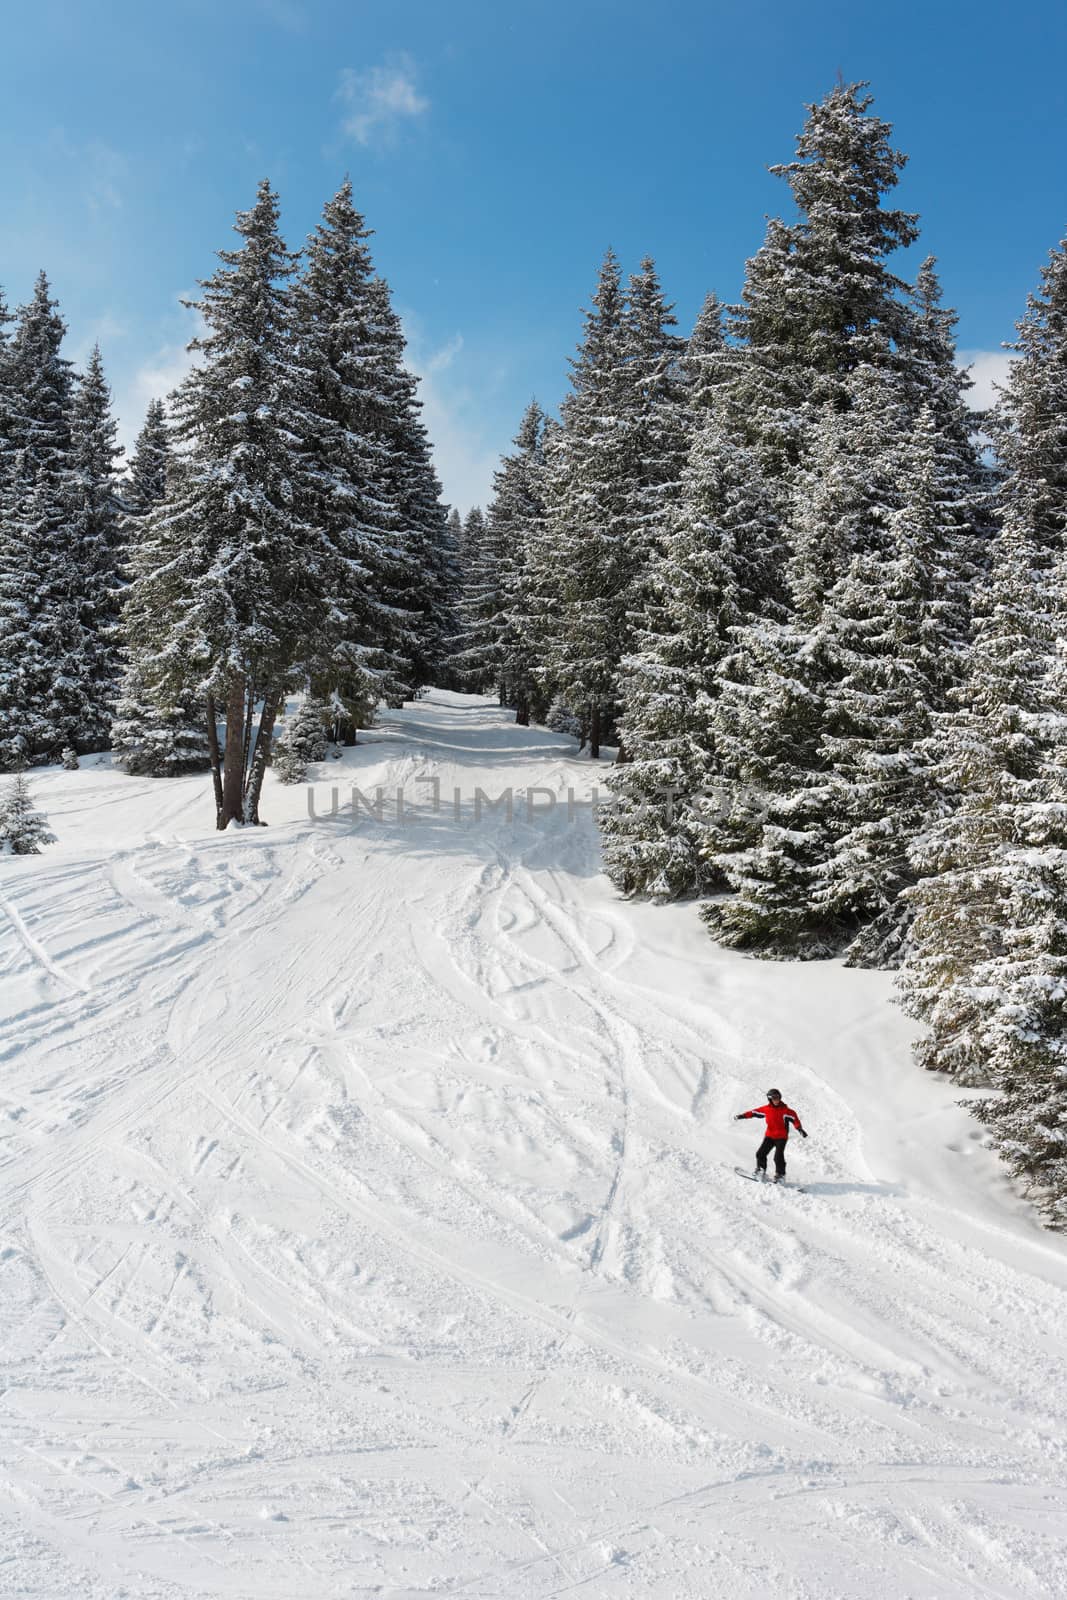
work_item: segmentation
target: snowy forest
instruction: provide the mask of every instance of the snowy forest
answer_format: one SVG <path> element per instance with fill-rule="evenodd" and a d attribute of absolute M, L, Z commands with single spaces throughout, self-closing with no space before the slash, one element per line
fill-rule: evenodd
<path fill-rule="evenodd" d="M 125 468 L 99 351 L 77 375 L 61 353 L 65 327 L 45 276 L 16 315 L 0 304 L 0 768 L 12 774 L 26 815 L 25 768 L 104 750 L 138 776 L 210 771 L 219 828 L 259 822 L 265 773 L 300 782 L 309 763 L 430 682 L 496 696 L 516 717 L 572 736 L 604 765 L 612 802 L 601 810 L 604 867 L 623 896 L 698 900 L 711 937 L 755 956 L 898 968 L 901 1005 L 925 1025 L 919 1063 L 988 1093 L 970 1105 L 1050 1226 L 1067 1225 L 1067 738 L 1067 242 L 1054 248 L 1019 319 L 1010 376 L 992 412 L 973 411 L 933 258 L 906 279 L 893 261 L 919 244 L 919 219 L 888 203 L 906 161 L 861 83 L 810 106 L 793 159 L 773 168 L 789 198 L 748 264 L 737 305 L 709 295 L 688 338 L 681 334 L 651 256 L 628 279 L 610 249 L 601 266 L 558 420 L 530 403 L 484 509 L 450 510 L 442 500 L 399 320 L 369 252 L 369 230 L 346 181 L 300 255 L 282 240 L 278 197 L 266 182 L 194 303 L 202 324 L 191 371 L 175 394 L 155 401 Z M 279 711 L 292 693 L 304 699 L 277 737 Z"/>

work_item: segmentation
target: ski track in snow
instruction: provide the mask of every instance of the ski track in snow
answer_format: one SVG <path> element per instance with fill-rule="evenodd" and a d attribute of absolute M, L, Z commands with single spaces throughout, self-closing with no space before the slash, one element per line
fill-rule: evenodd
<path fill-rule="evenodd" d="M 317 821 L 299 791 L 268 785 L 268 829 L 214 835 L 204 778 L 157 784 L 112 774 L 106 760 L 40 775 L 35 789 L 62 843 L 40 859 L 0 862 L 0 1595 L 153 1600 L 459 1596 L 535 1600 L 566 1594 L 743 1600 L 771 1591 L 790 1600 L 1017 1600 L 1067 1593 L 1065 1253 L 1012 1193 L 951 1086 L 917 1072 L 887 975 L 757 963 L 714 949 L 691 908 L 623 905 L 600 873 L 594 820 L 564 803 L 604 773 L 481 699 L 438 693 L 388 717 L 357 749 L 319 769 Z M 731 1119 L 774 1080 L 801 1109 L 813 1137 L 788 1152 L 803 1194 L 740 1182 L 759 1130 Z M 453 815 L 450 796 L 511 787 L 516 810 Z M 386 822 L 352 818 L 346 788 L 386 792 Z M 388 806 L 399 784 L 418 808 L 400 828 Z M 416 779 L 440 779 L 439 812 Z"/>

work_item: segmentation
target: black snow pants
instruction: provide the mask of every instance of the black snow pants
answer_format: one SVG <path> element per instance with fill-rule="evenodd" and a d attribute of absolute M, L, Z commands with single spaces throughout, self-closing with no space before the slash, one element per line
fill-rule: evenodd
<path fill-rule="evenodd" d="M 786 1171 L 785 1150 L 787 1138 L 773 1138 L 769 1136 L 764 1138 L 756 1153 L 756 1160 L 757 1170 L 766 1171 L 768 1155 L 773 1148 L 776 1174 L 780 1177 L 784 1176 Z"/>

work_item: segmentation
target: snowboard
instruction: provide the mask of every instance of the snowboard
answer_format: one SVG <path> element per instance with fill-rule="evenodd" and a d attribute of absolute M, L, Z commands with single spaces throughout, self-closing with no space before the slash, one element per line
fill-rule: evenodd
<path fill-rule="evenodd" d="M 805 1192 L 801 1186 L 786 1179 L 781 1180 L 776 1185 L 773 1178 L 761 1179 L 752 1172 L 736 1167 L 734 1169 L 738 1176 L 757 1183 L 763 1184 L 767 1187 L 789 1188 L 801 1193 Z"/>

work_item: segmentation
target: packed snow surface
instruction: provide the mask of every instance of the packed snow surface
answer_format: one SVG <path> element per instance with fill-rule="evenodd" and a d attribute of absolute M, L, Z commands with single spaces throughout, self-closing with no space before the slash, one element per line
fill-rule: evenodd
<path fill-rule="evenodd" d="M 602 877 L 588 790 L 604 773 L 554 734 L 519 728 L 485 700 L 438 693 L 386 718 L 357 749 L 314 770 L 318 820 L 308 818 L 306 790 L 267 783 L 268 828 L 216 833 L 206 778 L 153 782 L 114 774 L 104 759 L 37 775 L 33 789 L 61 843 L 42 856 L 0 862 L 0 1340 L 0 1594 L 64 1600 L 473 1596 L 531 1600 L 553 1596 L 829 1600 L 1060 1596 L 1067 1592 L 1065 1252 L 1011 1192 L 953 1088 L 910 1065 L 909 1032 L 884 974 L 760 963 L 715 950 L 690 907 L 626 906 Z M 760 1128 L 731 1120 L 776 1085 L 799 1110 L 812 1137 L 790 1142 L 790 1172 L 804 1192 L 742 1182 Z M 351 804 L 351 783 L 384 790 L 380 821 Z"/>

